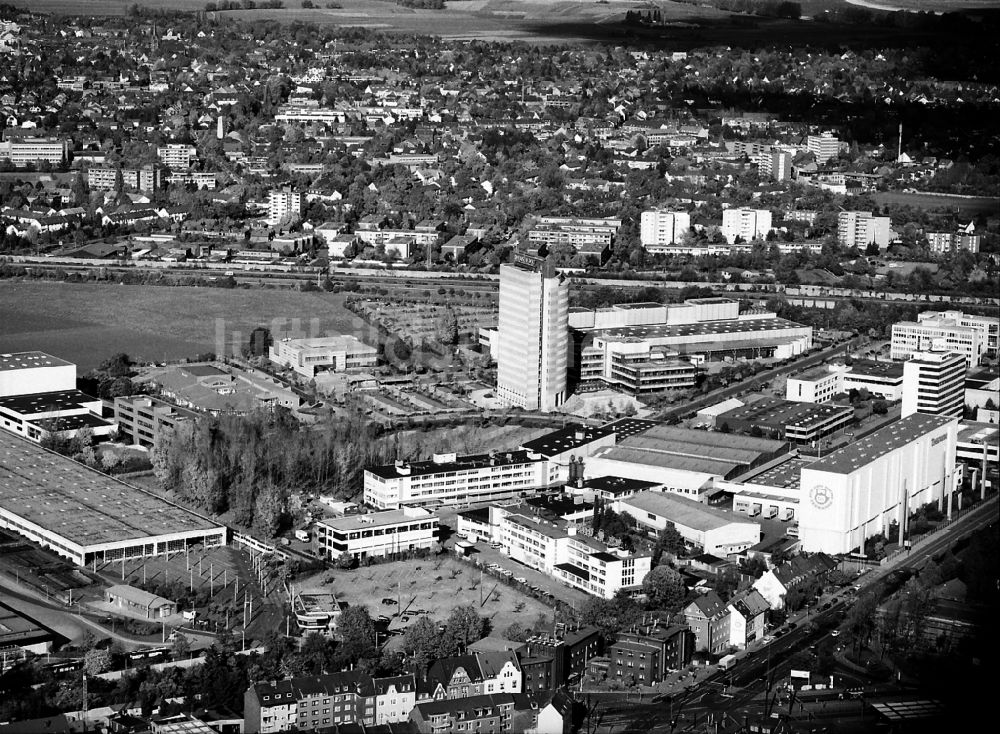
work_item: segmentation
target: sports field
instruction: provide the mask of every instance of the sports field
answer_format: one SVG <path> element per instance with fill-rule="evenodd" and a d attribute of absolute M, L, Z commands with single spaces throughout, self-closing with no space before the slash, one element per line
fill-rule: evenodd
<path fill-rule="evenodd" d="M 81 372 L 86 372 L 114 353 L 124 352 L 139 360 L 158 361 L 181 359 L 205 352 L 232 353 L 234 343 L 245 344 L 253 328 L 266 325 L 277 338 L 286 332 L 306 336 L 321 336 L 331 332 L 353 334 L 369 342 L 371 336 L 363 321 L 343 307 L 343 295 L 264 289 L 227 289 L 6 280 L 0 283 L 0 350 L 6 352 L 40 350 L 78 364 Z"/>

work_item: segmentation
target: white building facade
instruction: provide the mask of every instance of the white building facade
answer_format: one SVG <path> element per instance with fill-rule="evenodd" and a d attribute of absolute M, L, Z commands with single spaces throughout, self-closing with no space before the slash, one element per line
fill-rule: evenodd
<path fill-rule="evenodd" d="M 772 228 L 772 213 L 767 210 L 756 210 L 744 208 L 723 210 L 722 233 L 729 244 L 734 244 L 739 239 L 746 242 L 763 239 Z"/>
<path fill-rule="evenodd" d="M 416 507 L 405 507 L 398 510 L 394 510 L 326 519 L 317 522 L 316 527 L 320 551 L 323 556 L 335 560 L 345 554 L 360 559 L 386 556 L 415 550 L 432 548 L 438 541 L 439 518 L 427 509 Z"/>
<path fill-rule="evenodd" d="M 954 352 L 917 352 L 904 363 L 904 371 L 901 418 L 917 413 L 961 418 L 963 414 L 965 391 L 966 361 L 962 355 Z"/>
<path fill-rule="evenodd" d="M 838 213 L 838 241 L 844 247 L 849 248 L 856 247 L 863 250 L 873 243 L 882 248 L 888 246 L 891 236 L 891 221 L 889 217 L 876 217 L 869 211 L 843 211 Z"/>
<path fill-rule="evenodd" d="M 312 378 L 321 372 L 339 372 L 369 369 L 375 367 L 377 360 L 377 349 L 368 345 L 349 335 L 308 339 L 282 339 L 272 344 L 269 350 L 269 359 L 276 364 L 290 368 L 297 373 L 307 378 Z"/>
<path fill-rule="evenodd" d="M 364 474 L 364 502 L 377 509 L 396 509 L 405 505 L 420 506 L 459 505 L 527 496 L 557 480 L 560 474 L 559 468 L 540 455 L 525 450 L 481 455 L 459 456 L 453 453 L 435 455 L 431 461 L 413 462 L 396 461 L 396 463 L 367 469 Z"/>
<path fill-rule="evenodd" d="M 561 406 L 567 397 L 567 372 L 569 352 L 568 313 L 569 282 L 560 274 L 556 274 L 551 264 L 545 260 L 524 255 L 515 255 L 515 263 L 500 267 L 497 367 L 497 397 L 504 404 L 531 410 L 550 412 Z"/>
<path fill-rule="evenodd" d="M 867 539 L 879 533 L 888 534 L 892 521 L 903 524 L 910 513 L 918 507 L 931 502 L 941 502 L 953 492 L 958 421 L 948 417 L 913 414 L 871 434 L 803 468 L 801 472 L 802 496 L 799 511 L 799 537 L 803 551 L 842 554 L 862 547 Z"/>
<path fill-rule="evenodd" d="M 997 351 L 997 342 L 1000 319 L 987 317 L 969 316 L 957 311 L 927 312 L 918 315 L 917 322 L 907 321 L 893 324 L 890 351 L 892 360 L 906 360 L 916 353 L 931 350 L 957 352 L 964 356 L 969 367 L 977 366 L 983 355 L 995 355 Z"/>
<path fill-rule="evenodd" d="M 641 243 L 648 252 L 655 253 L 664 251 L 668 247 L 682 242 L 685 234 L 690 230 L 690 215 L 686 212 L 679 212 L 655 210 L 642 211 L 640 222 L 640 235 Z"/>

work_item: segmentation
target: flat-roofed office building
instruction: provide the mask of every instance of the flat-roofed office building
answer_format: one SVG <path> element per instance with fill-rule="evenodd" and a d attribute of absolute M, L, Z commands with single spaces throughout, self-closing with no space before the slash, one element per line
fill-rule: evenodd
<path fill-rule="evenodd" d="M 442 505 L 458 505 L 528 496 L 558 479 L 560 475 L 560 468 L 541 455 L 528 451 L 519 450 L 475 455 L 437 454 L 431 460 L 411 462 L 399 460 L 394 463 L 366 469 L 364 473 L 364 500 L 367 505 L 380 509 L 396 509 L 406 505 L 431 507 Z"/>
<path fill-rule="evenodd" d="M 400 509 L 325 519 L 317 522 L 316 527 L 320 552 L 325 557 L 336 559 L 345 554 L 359 559 L 388 556 L 415 550 L 432 548 L 438 541 L 439 518 L 430 511 L 420 507 L 404 507 Z"/>
<path fill-rule="evenodd" d="M 919 314 L 916 322 L 909 321 L 899 322 L 893 325 L 890 352 L 892 360 L 907 360 L 915 353 L 929 350 L 958 352 L 964 356 L 970 368 L 976 366 L 983 355 L 993 356 L 997 354 L 1000 335 L 1000 318 L 965 314 L 959 311 L 927 312 Z"/>
<path fill-rule="evenodd" d="M 965 391 L 966 361 L 962 355 L 954 352 L 921 352 L 913 354 L 904 364 L 902 400 L 902 417 L 918 413 L 949 416 L 959 418 L 963 415 Z"/>

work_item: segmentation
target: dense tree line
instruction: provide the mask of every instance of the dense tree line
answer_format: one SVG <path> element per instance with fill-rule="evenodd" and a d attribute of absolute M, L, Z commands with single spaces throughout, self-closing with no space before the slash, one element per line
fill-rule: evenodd
<path fill-rule="evenodd" d="M 372 424 L 356 418 L 331 420 L 316 430 L 302 425 L 283 407 L 271 412 L 259 412 L 245 416 L 224 415 L 217 417 L 206 416 L 192 422 L 180 424 L 159 443 L 153 455 L 154 470 L 164 489 L 176 492 L 179 497 L 211 513 L 231 512 L 235 523 L 253 527 L 269 538 L 286 528 L 294 508 L 289 504 L 293 493 L 315 491 L 346 497 L 354 496 L 359 488 L 363 467 L 393 459 L 391 442 L 377 439 L 378 429 Z"/>

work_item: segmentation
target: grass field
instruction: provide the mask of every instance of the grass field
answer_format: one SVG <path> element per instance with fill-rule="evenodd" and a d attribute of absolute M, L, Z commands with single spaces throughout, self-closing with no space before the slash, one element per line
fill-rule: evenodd
<path fill-rule="evenodd" d="M 394 562 L 349 571 L 333 570 L 296 585 L 299 589 L 324 589 L 353 606 L 366 606 L 372 616 L 402 614 L 391 619 L 390 630 L 400 629 L 408 625 L 401 621 L 401 615 L 414 610 L 425 610 L 432 619 L 443 621 L 455 606 L 473 605 L 480 615 L 488 618 L 498 634 L 515 621 L 529 628 L 541 613 L 551 616 L 551 610 L 540 602 L 488 576 L 483 576 L 483 587 L 480 589 L 480 574 L 474 568 L 455 559 L 442 557 Z M 399 606 L 381 605 L 382 598 L 396 599 L 398 594 Z"/>
<path fill-rule="evenodd" d="M 330 332 L 349 333 L 369 340 L 369 330 L 363 321 L 343 307 L 343 296 L 336 294 L 294 292 L 285 290 L 142 286 L 6 280 L 0 283 L 0 350 L 6 352 L 40 350 L 77 363 L 82 372 L 95 367 L 111 354 L 123 351 L 138 359 L 160 361 L 190 357 L 202 352 L 232 352 L 233 343 L 245 344 L 251 330 L 260 325 L 268 326 L 276 338 L 286 332 L 316 337 Z"/>
<path fill-rule="evenodd" d="M 1000 198 L 980 197 L 968 197 L 894 191 L 875 192 L 872 196 L 880 205 L 890 204 L 911 206 L 916 208 L 934 210 L 958 208 L 962 216 L 985 215 L 994 215 L 1000 212 Z"/>

